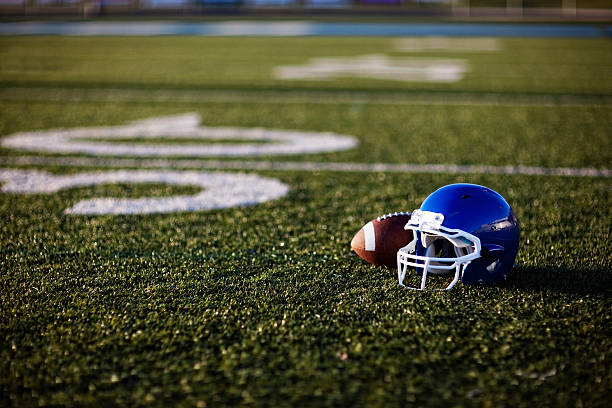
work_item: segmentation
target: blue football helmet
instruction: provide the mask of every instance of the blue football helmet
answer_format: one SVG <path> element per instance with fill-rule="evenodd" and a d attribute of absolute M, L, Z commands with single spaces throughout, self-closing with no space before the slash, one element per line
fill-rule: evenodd
<path fill-rule="evenodd" d="M 428 274 L 442 275 L 454 273 L 452 280 L 444 290 L 450 290 L 460 278 L 463 284 L 497 284 L 505 280 L 514 263 L 518 251 L 519 237 L 519 228 L 518 221 L 510 206 L 500 194 L 486 187 L 473 184 L 451 184 L 438 189 L 426 198 L 419 209 L 414 211 L 404 229 L 413 231 L 413 240 L 397 252 L 397 259 L 399 284 L 410 289 L 419 290 L 425 289 Z M 411 287 L 403 284 L 408 270 L 415 270 L 421 277 L 420 287 Z"/>

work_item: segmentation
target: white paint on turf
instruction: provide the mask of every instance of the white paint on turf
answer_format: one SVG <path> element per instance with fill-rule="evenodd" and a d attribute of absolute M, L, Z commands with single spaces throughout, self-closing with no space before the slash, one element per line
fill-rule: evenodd
<path fill-rule="evenodd" d="M 323 80 L 346 77 L 379 79 L 403 81 L 436 82 L 455 82 L 461 80 L 468 67 L 464 60 L 456 59 L 427 59 L 405 58 L 393 58 L 383 55 L 376 54 L 348 57 L 312 58 L 308 63 L 301 65 L 295 65 L 279 66 L 274 69 L 273 74 L 275 78 L 287 80 Z"/>
<path fill-rule="evenodd" d="M 43 165 L 95 167 L 127 167 L 150 168 L 200 169 L 263 170 L 286 171 L 325 171 L 348 172 L 425 173 L 454 174 L 496 174 L 519 175 L 585 177 L 612 177 L 612 169 L 559 167 L 555 168 L 517 165 L 500 166 L 480 165 L 426 164 L 363 163 L 315 162 L 263 161 L 243 160 L 239 161 L 225 160 L 149 159 L 125 158 L 121 159 L 81 157 L 57 157 L 17 156 L 15 157 L 0 157 L 0 165 Z"/>
<path fill-rule="evenodd" d="M 599 106 L 612 104 L 612 96 L 598 95 L 570 95 L 566 94 L 548 95 L 459 92 L 416 92 L 378 91 L 374 93 L 361 91 L 341 91 L 307 90 L 287 92 L 279 91 L 215 90 L 179 89 L 165 89 L 69 88 L 39 88 L 8 87 L 0 89 L 0 99 L 27 101 L 89 102 L 95 101 L 106 102 L 178 102 L 186 104 L 202 104 L 202 102 L 222 103 L 233 102 L 261 104 L 316 104 L 320 105 L 341 104 L 407 105 L 494 106 L 542 106 L 547 107 L 570 106 Z"/>
<path fill-rule="evenodd" d="M 355 137 L 326 132 L 314 132 L 257 128 L 217 127 L 200 126 L 200 117 L 196 114 L 187 114 L 140 120 L 127 125 L 107 127 L 92 127 L 24 132 L 13 134 L 2 139 L 2 147 L 36 152 L 79 153 L 98 155 L 133 156 L 161 156 L 212 157 L 286 155 L 320 153 L 346 150 L 358 146 L 358 141 Z M 121 139 L 140 139 L 147 142 L 161 138 L 170 140 L 190 139 L 235 141 L 232 143 L 178 143 L 174 144 L 122 143 Z M 107 141 L 96 141 L 101 138 Z"/>
<path fill-rule="evenodd" d="M 160 183 L 174 185 L 186 185 L 200 187 L 204 190 L 194 195 L 151 198 L 124 199 L 118 198 L 100 198 L 84 200 L 65 210 L 65 214 L 97 215 L 108 214 L 148 214 L 220 209 L 258 204 L 279 198 L 287 194 L 289 190 L 288 186 L 277 180 L 252 174 L 158 170 L 126 170 L 58 175 L 36 170 L 24 170 L 0 169 L 0 182 L 5 182 L 1 189 L 4 192 L 33 194 L 38 193 L 51 193 L 71 188 L 110 183 Z"/>
<path fill-rule="evenodd" d="M 164 155 L 215 156 L 309 153 L 342 150 L 358 145 L 355 138 L 329 133 L 300 132 L 264 129 L 212 128 L 199 127 L 200 117 L 194 114 L 181 115 L 143 120 L 125 126 L 28 132 L 13 134 L 2 140 L 2 146 L 35 151 L 90 153 L 96 155 L 131 155 L 160 156 Z M 284 196 L 290 189 L 278 180 L 251 175 L 215 172 L 211 173 L 181 170 L 127 170 L 59 175 L 33 170 L 0 169 L 0 182 L 5 182 L 1 190 L 5 192 L 38 193 L 51 193 L 68 188 L 108 183 L 165 183 L 177 185 L 195 185 L 205 190 L 195 195 L 157 198 L 122 199 L 118 198 L 101 198 L 82 201 L 64 211 L 68 214 L 144 214 L 217 209 L 258 204 Z M 495 166 L 428 164 L 344 163 L 203 160 L 82 157 L 55 157 L 18 156 L 14 157 L 0 157 L 0 165 L 66 165 L 71 166 L 208 169 L 370 172 L 435 173 L 465 173 L 547 175 L 587 177 L 612 177 L 612 170 L 587 168 L 551 168 L 520 166 Z M 271 143 L 260 143 L 192 145 L 150 145 L 122 143 L 96 142 L 100 138 L 120 141 L 125 138 L 146 139 L 160 138 L 175 139 L 188 138 L 266 141 Z M 373 230 L 364 227 L 367 247 L 375 248 Z"/>

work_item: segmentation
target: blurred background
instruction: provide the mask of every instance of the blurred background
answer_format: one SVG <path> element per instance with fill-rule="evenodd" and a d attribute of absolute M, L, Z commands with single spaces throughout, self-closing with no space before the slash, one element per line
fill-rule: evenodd
<path fill-rule="evenodd" d="M 0 15 L 8 16 L 31 15 L 82 15 L 86 16 L 128 14 L 168 15 L 213 14 L 239 14 L 322 15 L 376 15 L 473 16 L 506 16 L 580 18 L 596 18 L 607 15 L 612 8 L 612 1 L 608 0 L 0 0 Z"/>

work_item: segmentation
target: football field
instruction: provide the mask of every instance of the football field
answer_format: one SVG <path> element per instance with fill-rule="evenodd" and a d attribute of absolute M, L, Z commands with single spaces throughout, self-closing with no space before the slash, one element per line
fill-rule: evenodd
<path fill-rule="evenodd" d="M 588 38 L 410 37 L 195 37 L 1 36 L 0 49 L 0 405 L 5 406 L 509 406 L 607 406 L 612 385 L 612 130 L 612 45 L 609 36 Z M 366 222 L 385 213 L 415 210 L 434 189 L 457 181 L 482 184 L 502 193 L 518 217 L 522 234 L 516 263 L 506 283 L 495 287 L 457 285 L 449 292 L 411 292 L 398 285 L 396 270 L 368 265 L 350 250 L 350 240 Z"/>

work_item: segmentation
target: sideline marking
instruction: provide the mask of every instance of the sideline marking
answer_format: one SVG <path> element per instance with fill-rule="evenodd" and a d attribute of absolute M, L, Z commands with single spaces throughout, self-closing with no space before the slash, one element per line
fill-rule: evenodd
<path fill-rule="evenodd" d="M 15 101 L 26 101 L 111 102 L 174 102 L 194 104 L 239 102 L 275 104 L 302 104 L 306 103 L 331 104 L 421 105 L 460 106 L 470 105 L 487 106 L 540 106 L 547 107 L 570 106 L 609 106 L 612 102 L 612 97 L 605 95 L 574 95 L 568 94 L 546 95 L 458 92 L 388 92 L 303 90 L 288 93 L 284 92 L 246 89 L 238 90 L 203 90 L 151 89 L 41 88 L 12 87 L 0 89 L 0 98 Z"/>
<path fill-rule="evenodd" d="M 123 199 L 119 198 L 97 198 L 80 201 L 63 212 L 66 214 L 93 215 L 118 214 L 153 214 L 230 208 L 240 206 L 248 206 L 262 203 L 280 198 L 288 193 L 289 187 L 277 180 L 252 174 L 245 174 L 214 172 L 172 171 L 166 170 L 150 171 L 126 170 L 58 175 L 36 170 L 0 169 L 0 182 L 5 182 L 1 189 L 3 192 L 32 194 L 41 193 L 51 193 L 70 188 L 110 183 L 161 183 L 175 185 L 189 185 L 202 187 L 204 190 L 194 195 L 151 198 Z"/>
<path fill-rule="evenodd" d="M 612 169 L 580 168 L 552 168 L 516 165 L 512 166 L 464 165 L 440 164 L 400 164 L 378 163 L 299 162 L 277 161 L 257 161 L 243 160 L 239 161 L 227 160 L 151 159 L 122 159 L 79 157 L 54 157 L 24 156 L 0 157 L 0 165 L 41 165 L 99 167 L 169 168 L 182 169 L 193 169 L 258 170 L 285 171 L 320 171 L 353 172 L 425 173 L 456 174 L 489 174 L 588 177 L 604 178 L 612 177 Z"/>
<path fill-rule="evenodd" d="M 350 57 L 311 58 L 308 63 L 301 65 L 291 65 L 277 66 L 273 72 L 274 78 L 288 80 L 325 80 L 335 78 L 368 78 L 403 81 L 436 82 L 455 82 L 461 80 L 467 69 L 467 65 L 464 60 L 452 59 L 392 58 L 384 55 L 375 54 Z"/>
<path fill-rule="evenodd" d="M 193 113 L 140 120 L 122 126 L 73 128 L 14 133 L 2 139 L 0 143 L 3 147 L 36 152 L 79 153 L 96 155 L 215 157 L 308 154 L 340 151 L 350 149 L 358 145 L 358 141 L 355 137 L 326 132 L 314 132 L 257 128 L 217 127 L 208 127 L 200 126 L 200 116 Z M 149 140 L 158 138 L 171 139 L 180 139 L 191 138 L 205 141 L 209 139 L 266 141 L 270 143 L 160 144 L 117 143 L 81 140 L 85 139 L 114 139 L 119 141 L 125 138 L 138 138 Z"/>

